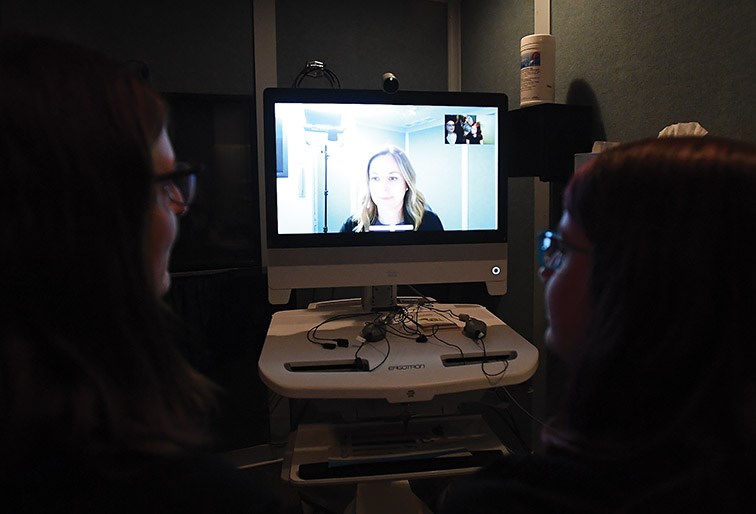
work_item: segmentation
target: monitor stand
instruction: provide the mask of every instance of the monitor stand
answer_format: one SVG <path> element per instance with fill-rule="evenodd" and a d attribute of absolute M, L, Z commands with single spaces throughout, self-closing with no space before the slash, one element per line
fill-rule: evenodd
<path fill-rule="evenodd" d="M 423 296 L 397 296 L 397 285 L 392 286 L 367 286 L 363 287 L 363 294 L 361 298 L 356 297 L 341 299 L 319 301 L 308 304 L 307 310 L 311 311 L 316 310 L 325 310 L 338 312 L 351 309 L 355 310 L 359 308 L 366 313 L 372 312 L 393 311 L 401 307 L 409 305 L 416 305 L 428 302 L 432 303 L 437 302 L 435 298 Z"/>
<path fill-rule="evenodd" d="M 367 286 L 363 287 L 362 302 L 362 307 L 365 312 L 388 310 L 393 309 L 397 307 L 397 285 L 384 285 L 380 286 Z"/>

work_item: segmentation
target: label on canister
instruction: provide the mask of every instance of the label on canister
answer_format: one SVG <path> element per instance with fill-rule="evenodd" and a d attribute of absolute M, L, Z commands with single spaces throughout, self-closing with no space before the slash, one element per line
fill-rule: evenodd
<path fill-rule="evenodd" d="M 520 107 L 542 103 L 553 103 L 555 99 L 554 79 L 555 69 L 555 41 L 554 36 L 547 34 L 533 34 L 522 38 L 520 49 L 520 71 L 521 75 L 520 88 Z"/>

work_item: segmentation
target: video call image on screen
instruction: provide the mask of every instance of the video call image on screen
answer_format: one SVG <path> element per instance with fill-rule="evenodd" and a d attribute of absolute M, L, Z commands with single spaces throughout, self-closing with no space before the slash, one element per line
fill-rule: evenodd
<path fill-rule="evenodd" d="M 279 234 L 308 234 L 346 232 L 371 232 L 496 230 L 498 218 L 499 115 L 497 107 L 463 106 L 363 104 L 284 103 L 275 104 L 277 226 Z"/>

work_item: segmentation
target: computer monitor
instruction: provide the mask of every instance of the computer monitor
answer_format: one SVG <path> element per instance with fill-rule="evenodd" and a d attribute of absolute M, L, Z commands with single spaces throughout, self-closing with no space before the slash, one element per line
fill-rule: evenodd
<path fill-rule="evenodd" d="M 485 281 L 490 295 L 504 295 L 507 285 L 507 193 L 505 117 L 509 106 L 506 94 L 482 93 L 400 91 L 393 94 L 369 90 L 270 88 L 264 91 L 265 204 L 269 301 L 273 304 L 288 303 L 291 289 L 363 286 L 363 307 L 380 308 L 396 303 L 396 286 Z"/>

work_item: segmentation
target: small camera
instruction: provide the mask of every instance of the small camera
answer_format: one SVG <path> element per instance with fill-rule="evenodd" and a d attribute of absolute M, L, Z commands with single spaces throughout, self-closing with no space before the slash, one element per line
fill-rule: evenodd
<path fill-rule="evenodd" d="M 382 75 L 382 88 L 384 92 L 392 94 L 399 90 L 399 82 L 397 78 L 392 72 L 387 72 Z"/>

